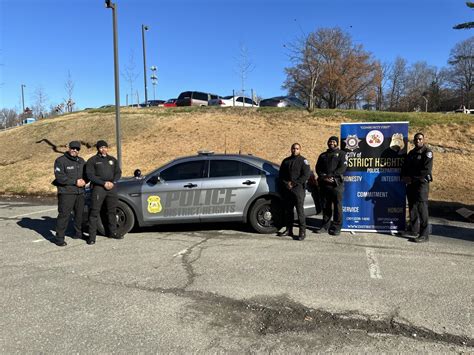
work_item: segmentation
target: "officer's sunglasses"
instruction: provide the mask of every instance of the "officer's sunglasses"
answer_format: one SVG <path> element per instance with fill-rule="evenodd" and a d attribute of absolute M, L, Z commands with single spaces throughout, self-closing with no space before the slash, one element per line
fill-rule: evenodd
<path fill-rule="evenodd" d="M 80 148 L 68 148 L 71 150 L 80 151 Z"/>

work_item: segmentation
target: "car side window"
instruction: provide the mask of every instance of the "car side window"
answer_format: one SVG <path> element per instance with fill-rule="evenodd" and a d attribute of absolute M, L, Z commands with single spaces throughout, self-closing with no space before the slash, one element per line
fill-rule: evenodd
<path fill-rule="evenodd" d="M 213 178 L 220 177 L 225 177 L 240 176 L 240 162 L 231 160 L 210 160 L 210 166 L 209 177 Z"/>
<path fill-rule="evenodd" d="M 242 103 L 243 102 L 243 98 L 241 97 L 239 97 L 234 101 Z"/>
<path fill-rule="evenodd" d="M 201 160 L 199 161 L 194 161 L 177 164 L 168 168 L 164 170 L 160 173 L 160 178 L 165 181 L 184 180 L 197 179 L 201 179 L 203 176 L 204 165 L 205 161 Z"/>
<path fill-rule="evenodd" d="M 253 105 L 251 104 L 254 104 L 252 100 L 248 98 L 245 98 L 245 103 Z"/>
<path fill-rule="evenodd" d="M 241 165 L 241 175 L 244 176 L 248 176 L 261 175 L 265 173 L 261 170 L 253 166 L 242 162 Z"/>
<path fill-rule="evenodd" d="M 193 98 L 199 100 L 208 101 L 208 95 L 204 93 L 200 92 L 195 92 L 193 96 Z"/>
<path fill-rule="evenodd" d="M 228 177 L 253 176 L 262 174 L 261 170 L 255 167 L 245 163 L 233 160 L 210 160 L 210 165 L 209 178 Z"/>

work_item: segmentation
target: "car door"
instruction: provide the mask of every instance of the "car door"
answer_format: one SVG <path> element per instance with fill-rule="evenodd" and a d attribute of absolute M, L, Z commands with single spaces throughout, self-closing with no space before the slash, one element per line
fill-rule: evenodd
<path fill-rule="evenodd" d="M 264 173 L 258 168 L 244 162 L 234 159 L 222 159 L 209 159 L 209 177 L 203 180 L 202 186 L 203 204 L 201 210 L 201 222 L 217 220 L 221 221 L 242 220 L 245 209 L 248 203 L 256 192 Z"/>
<path fill-rule="evenodd" d="M 199 222 L 201 192 L 202 186 L 203 175 L 206 164 L 205 159 L 181 162 L 168 166 L 154 174 L 152 174 L 142 186 L 142 202 L 143 219 L 146 224 L 172 223 L 187 222 Z"/>

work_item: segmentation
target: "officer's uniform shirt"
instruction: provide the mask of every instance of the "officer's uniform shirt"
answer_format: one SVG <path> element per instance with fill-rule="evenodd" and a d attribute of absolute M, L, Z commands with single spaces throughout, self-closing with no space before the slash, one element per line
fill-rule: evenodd
<path fill-rule="evenodd" d="M 310 169 L 308 161 L 304 157 L 300 155 L 290 156 L 284 159 L 280 167 L 279 174 L 279 178 L 287 188 L 287 183 L 291 181 L 295 184 L 295 188 L 299 186 L 304 188 L 304 186 L 310 175 Z"/>
<path fill-rule="evenodd" d="M 413 148 L 408 154 L 404 162 L 402 169 L 402 177 L 411 177 L 412 182 L 409 186 L 411 190 L 415 190 L 419 193 L 417 199 L 424 200 L 428 200 L 428 185 L 432 178 L 433 154 L 431 150 L 425 145 L 419 149 Z"/>
<path fill-rule="evenodd" d="M 69 154 L 69 152 L 65 152 L 63 156 L 56 158 L 54 165 L 54 169 L 55 179 L 53 183 L 58 189 L 58 194 L 80 194 L 84 193 L 84 187 L 77 187 L 76 184 L 78 179 L 85 179 L 85 174 L 84 170 L 85 162 L 82 157 L 74 157 Z"/>
<path fill-rule="evenodd" d="M 107 155 L 105 157 L 98 153 L 98 154 L 92 157 L 87 161 L 86 168 L 86 174 L 88 178 L 91 182 L 93 186 L 104 186 L 106 181 L 110 181 L 114 183 L 121 178 L 121 171 L 117 161 L 113 156 Z"/>
<path fill-rule="evenodd" d="M 347 168 L 346 152 L 337 148 L 332 150 L 327 148 L 327 151 L 320 154 L 316 166 L 316 172 L 319 178 L 321 179 L 325 177 L 333 177 L 336 181 L 336 186 L 343 186 L 343 175 Z"/>

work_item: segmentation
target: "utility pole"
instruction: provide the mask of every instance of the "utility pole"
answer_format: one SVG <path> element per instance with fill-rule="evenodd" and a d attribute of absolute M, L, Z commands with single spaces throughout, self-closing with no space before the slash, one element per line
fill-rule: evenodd
<path fill-rule="evenodd" d="M 21 84 L 22 101 L 22 111 L 23 109 L 22 113 L 26 112 L 25 111 L 24 98 L 24 87 L 26 87 L 26 85 L 25 84 Z"/>
<path fill-rule="evenodd" d="M 144 77 L 144 87 L 145 103 L 145 107 L 148 107 L 148 103 L 147 86 L 147 76 L 146 59 L 146 55 L 145 36 L 145 31 L 146 31 L 150 30 L 148 26 L 142 24 L 142 39 L 143 57 Z"/>
<path fill-rule="evenodd" d="M 121 139 L 120 131 L 121 133 L 120 122 L 120 102 L 119 79 L 119 73 L 118 50 L 118 43 L 117 22 L 117 18 L 116 13 L 117 9 L 117 5 L 109 0 L 105 0 L 105 4 L 106 8 L 111 8 L 113 17 L 113 34 L 114 56 L 114 70 L 115 92 L 115 101 L 116 123 L 116 134 L 117 154 L 117 158 L 120 169 L 122 167 Z"/>

